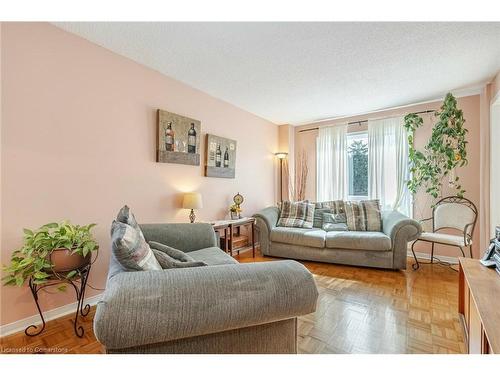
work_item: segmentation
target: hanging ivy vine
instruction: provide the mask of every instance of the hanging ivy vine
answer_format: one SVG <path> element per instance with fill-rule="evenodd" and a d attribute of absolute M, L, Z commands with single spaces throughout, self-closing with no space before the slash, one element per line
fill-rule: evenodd
<path fill-rule="evenodd" d="M 408 188 L 414 195 L 421 188 L 425 188 L 426 193 L 430 194 L 433 198 L 441 197 L 443 179 L 448 176 L 448 186 L 456 191 L 456 196 L 463 197 L 465 191 L 459 181 L 459 177 L 454 174 L 455 167 L 461 167 L 467 165 L 466 136 L 468 131 L 464 126 L 465 121 L 462 110 L 457 108 L 457 101 L 452 94 L 448 93 L 439 111 L 435 112 L 437 121 L 432 130 L 432 134 L 423 151 L 416 150 L 414 146 L 414 138 L 416 130 L 423 124 L 423 119 L 418 115 L 412 112 L 404 117 L 404 126 L 408 133 L 409 152 L 411 179 L 407 181 Z"/>

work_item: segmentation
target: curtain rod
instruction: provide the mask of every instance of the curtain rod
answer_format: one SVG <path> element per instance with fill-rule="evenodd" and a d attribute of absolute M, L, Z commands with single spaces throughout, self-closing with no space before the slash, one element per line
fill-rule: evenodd
<path fill-rule="evenodd" d="M 348 122 L 347 125 L 354 125 L 356 124 L 361 125 L 362 123 L 366 123 L 370 120 L 362 120 L 358 121 Z M 420 114 L 433 113 L 437 111 L 435 110 L 423 110 L 425 111 L 414 112 L 410 112 L 416 114 Z M 298 131 L 301 132 L 305 132 L 309 131 L 318 130 L 319 128 L 320 127 L 315 127 L 313 128 L 305 129 Z M 394 116 L 388 116 L 391 117 L 396 117 Z"/>

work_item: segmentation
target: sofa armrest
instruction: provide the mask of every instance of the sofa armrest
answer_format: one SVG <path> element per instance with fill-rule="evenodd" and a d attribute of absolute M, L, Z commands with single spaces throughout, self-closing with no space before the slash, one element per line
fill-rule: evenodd
<path fill-rule="evenodd" d="M 267 230 L 270 232 L 272 228 L 276 227 L 279 217 L 280 212 L 278 207 L 273 206 L 265 208 L 253 215 L 256 219 L 262 219 L 262 222 L 267 226 Z"/>
<path fill-rule="evenodd" d="M 207 223 L 170 223 L 166 224 L 140 224 L 140 227 L 147 241 L 154 241 L 186 252 L 203 249 L 204 248 L 218 246 L 214 230 L 211 224 Z"/>
<path fill-rule="evenodd" d="M 256 220 L 256 227 L 258 231 L 261 252 L 265 255 L 270 255 L 270 235 L 273 228 L 276 227 L 279 217 L 280 212 L 278 207 L 268 207 L 253 215 Z"/>
<path fill-rule="evenodd" d="M 407 249 L 408 243 L 418 238 L 422 232 L 422 228 L 419 222 L 404 215 L 397 211 L 393 210 L 394 211 L 382 211 L 382 218 L 383 232 L 391 238 L 393 254 L 393 262 L 394 268 L 402 269 L 406 269 Z"/>
<path fill-rule="evenodd" d="M 288 260 L 284 261 L 214 266 L 156 271 L 144 271 L 120 273 L 109 280 L 102 300 L 98 303 L 94 321 L 94 331 L 99 341 L 107 347 L 112 349 L 125 348 L 163 342 L 278 321 L 314 312 L 318 294 L 314 280 L 310 272 L 300 263 Z"/>

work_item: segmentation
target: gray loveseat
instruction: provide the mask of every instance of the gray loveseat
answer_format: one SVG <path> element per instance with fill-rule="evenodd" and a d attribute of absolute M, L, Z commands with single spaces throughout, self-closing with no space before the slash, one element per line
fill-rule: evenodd
<path fill-rule="evenodd" d="M 115 259 L 111 257 L 107 284 L 102 300 L 98 303 L 94 321 L 94 332 L 108 353 L 297 353 L 297 316 L 314 312 L 318 293 L 312 275 L 304 266 L 294 261 L 286 261 L 240 264 L 216 246 L 215 233 L 210 224 L 146 224 L 140 226 L 147 241 L 156 241 L 189 253 L 194 259 L 208 263 L 203 267 L 169 269 L 158 271 L 138 271 L 126 272 Z"/>
<path fill-rule="evenodd" d="M 422 231 L 421 225 L 416 221 L 407 217 L 396 211 L 388 211 L 382 212 L 382 232 L 334 231 L 326 232 L 320 228 L 305 229 L 301 228 L 279 227 L 277 225 L 280 213 L 278 207 L 268 207 L 254 215 L 259 236 L 261 250 L 264 255 L 287 258 L 351 265 L 395 269 L 406 269 L 407 259 L 407 242 L 417 239 Z"/>

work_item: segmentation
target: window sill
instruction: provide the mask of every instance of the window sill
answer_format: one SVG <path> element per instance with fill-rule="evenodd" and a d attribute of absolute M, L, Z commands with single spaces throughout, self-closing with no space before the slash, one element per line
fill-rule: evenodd
<path fill-rule="evenodd" d="M 355 201 L 368 200 L 368 196 L 359 196 L 349 195 L 347 198 L 347 200 L 351 201 Z"/>

